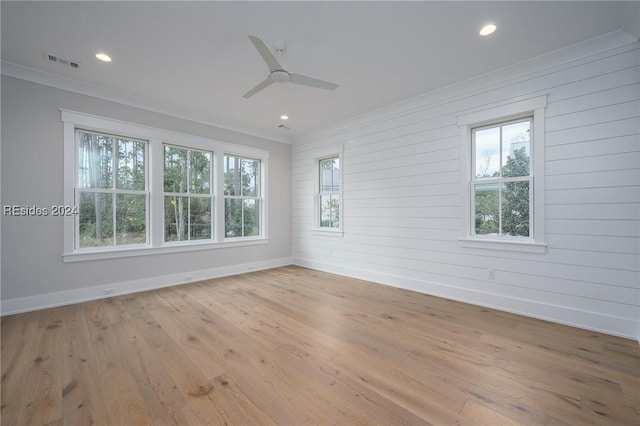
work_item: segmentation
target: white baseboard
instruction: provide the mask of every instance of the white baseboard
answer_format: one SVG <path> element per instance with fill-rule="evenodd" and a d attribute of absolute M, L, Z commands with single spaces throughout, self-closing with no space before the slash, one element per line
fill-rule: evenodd
<path fill-rule="evenodd" d="M 239 264 L 182 273 L 116 283 L 112 283 L 72 290 L 4 300 L 1 301 L 0 312 L 2 316 L 66 305 L 155 289 L 198 281 L 228 276 L 289 265 L 293 263 L 291 258 L 279 258 L 270 260 Z M 114 290 L 112 294 L 104 295 L 106 288 Z M 192 279 L 185 279 L 186 275 Z"/>
<path fill-rule="evenodd" d="M 617 317 L 555 305 L 547 304 L 464 288 L 455 287 L 444 284 L 354 268 L 322 262 L 294 258 L 292 264 L 326 272 L 364 280 L 467 303 L 575 327 L 636 340 L 640 343 L 640 323 L 631 319 Z"/>

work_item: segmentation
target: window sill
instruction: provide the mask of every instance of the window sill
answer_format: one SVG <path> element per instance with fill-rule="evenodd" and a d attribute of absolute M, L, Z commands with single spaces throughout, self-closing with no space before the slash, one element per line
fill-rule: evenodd
<path fill-rule="evenodd" d="M 516 252 L 535 253 L 542 254 L 546 252 L 547 245 L 543 243 L 538 243 L 533 241 L 513 240 L 501 240 L 485 238 L 476 238 L 469 237 L 465 238 L 459 238 L 460 247 L 490 250 L 496 250 Z"/>
<path fill-rule="evenodd" d="M 266 244 L 270 241 L 265 238 L 247 238 L 236 241 L 211 242 L 179 243 L 172 243 L 159 247 L 142 246 L 113 249 L 91 250 L 89 249 L 82 251 L 63 254 L 63 263 L 99 260 L 151 255 L 187 252 L 256 245 Z"/>
<path fill-rule="evenodd" d="M 342 238 L 344 233 L 342 229 L 333 229 L 313 228 L 315 229 L 311 229 L 311 234 L 317 236 L 329 237 Z"/>

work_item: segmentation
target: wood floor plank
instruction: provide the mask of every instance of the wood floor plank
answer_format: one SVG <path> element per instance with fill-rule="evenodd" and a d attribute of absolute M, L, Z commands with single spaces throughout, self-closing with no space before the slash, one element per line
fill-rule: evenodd
<path fill-rule="evenodd" d="M 165 309 L 156 309 L 151 314 L 158 323 L 172 338 L 180 347 L 187 357 L 194 363 L 204 376 L 210 379 L 224 373 L 224 364 L 223 360 L 209 350 L 209 345 L 203 344 L 202 334 L 200 330 L 186 327 L 175 314 L 175 313 Z"/>
<path fill-rule="evenodd" d="M 153 424 L 181 425 L 188 424 L 184 411 L 189 409 L 182 393 L 176 389 L 175 383 L 167 376 L 161 363 L 157 358 L 155 352 L 146 342 L 144 335 L 140 334 L 133 321 L 124 321 L 112 326 L 119 330 L 121 348 L 130 370 L 138 385 L 146 405 L 153 419 Z"/>
<path fill-rule="evenodd" d="M 92 349 L 94 366 L 99 376 L 104 396 L 104 403 L 107 408 L 107 418 L 108 424 L 116 425 L 133 424 L 149 425 L 153 424 L 153 418 L 144 400 L 140 387 L 131 371 L 119 342 L 123 337 L 120 330 L 112 325 L 119 323 L 120 313 L 113 302 L 113 298 L 108 301 L 90 302 L 87 306 L 87 315 L 85 316 Z"/>
<path fill-rule="evenodd" d="M 31 368 L 37 357 L 36 342 L 33 338 L 38 335 L 39 318 L 31 319 L 34 315 L 29 315 L 30 319 L 22 321 L 6 321 L 3 317 L 2 326 L 2 353 L 1 366 L 2 370 L 1 395 L 1 411 L 2 419 L 9 424 L 19 424 L 18 419 L 22 412 L 27 409 L 28 385 L 24 380 L 25 376 Z"/>
<path fill-rule="evenodd" d="M 20 389 L 23 406 L 16 421 L 17 424 L 46 424 L 56 422 L 62 419 L 62 347 L 61 343 L 62 331 L 62 308 L 54 308 L 41 313 L 36 332 L 28 338 L 33 339 L 35 344 L 31 346 L 32 352 L 28 358 L 29 364 L 27 368 L 22 371 Z"/>
<path fill-rule="evenodd" d="M 98 375 L 84 312 L 82 305 L 68 306 L 64 317 L 63 330 L 63 367 L 62 372 L 63 424 L 70 426 L 84 424 L 107 424 L 107 407 L 103 404 L 104 396 L 100 379 Z"/>
<path fill-rule="evenodd" d="M 3 425 L 58 425 L 101 424 L 108 425 L 301 424 L 566 425 L 587 424 L 624 426 L 640 424 L 640 347 L 633 341 L 327 273 L 290 266 L 1 318 L 1 413 Z"/>

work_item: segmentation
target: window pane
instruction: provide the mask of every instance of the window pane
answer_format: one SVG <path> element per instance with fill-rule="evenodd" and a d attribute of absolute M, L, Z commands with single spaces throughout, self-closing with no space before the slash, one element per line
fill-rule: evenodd
<path fill-rule="evenodd" d="M 242 237 L 242 199 L 225 199 L 225 237 Z"/>
<path fill-rule="evenodd" d="M 495 184 L 487 185 L 475 185 L 474 204 L 475 202 L 475 233 L 478 235 L 498 235 L 499 231 L 499 185 Z"/>
<path fill-rule="evenodd" d="M 189 190 L 191 193 L 202 194 L 209 194 L 211 186 L 211 153 L 196 151 L 189 151 L 189 178 L 190 184 Z"/>
<path fill-rule="evenodd" d="M 242 204 L 243 206 L 243 236 L 260 236 L 259 211 L 259 201 L 252 199 L 245 199 Z"/>
<path fill-rule="evenodd" d="M 503 184 L 502 191 L 502 233 L 505 235 L 530 237 L 529 220 L 529 202 L 530 198 L 529 189 L 529 181 L 522 181 L 520 182 L 511 182 Z"/>
<path fill-rule="evenodd" d="M 339 217 L 340 201 L 339 196 L 335 195 L 321 195 L 320 198 L 320 227 L 339 228 L 340 224 L 339 221 Z"/>
<path fill-rule="evenodd" d="M 105 246 L 113 245 L 113 194 L 107 193 L 97 193 L 81 192 L 79 195 L 79 227 L 78 246 L 81 248 Z"/>
<path fill-rule="evenodd" d="M 320 160 L 320 177 L 321 185 L 320 192 L 335 192 L 339 191 L 339 158 L 333 158 L 331 159 Z"/>
<path fill-rule="evenodd" d="M 225 237 L 230 238 L 237 237 L 260 236 L 260 201 L 253 199 L 225 199 Z"/>
<path fill-rule="evenodd" d="M 340 175 L 339 170 L 340 172 L 339 162 L 340 162 L 339 158 L 335 158 L 333 161 L 333 171 L 332 175 L 333 185 L 333 191 L 339 191 L 340 183 Z"/>
<path fill-rule="evenodd" d="M 116 245 L 127 244 L 141 244 L 146 243 L 146 195 L 128 194 L 118 194 L 116 197 Z"/>
<path fill-rule="evenodd" d="M 259 196 L 259 161 L 255 160 L 242 159 L 241 162 L 242 170 L 241 172 L 242 176 L 241 180 L 242 186 L 242 196 Z"/>
<path fill-rule="evenodd" d="M 77 132 L 78 142 L 77 162 L 78 172 L 78 188 L 94 188 L 109 189 L 113 188 L 113 138 L 108 136 L 83 132 Z"/>
<path fill-rule="evenodd" d="M 120 139 L 117 139 L 117 153 L 118 159 L 117 168 L 117 189 L 145 190 L 145 154 L 146 144 L 140 141 Z"/>
<path fill-rule="evenodd" d="M 224 195 L 241 195 L 241 178 L 240 169 L 239 165 L 240 161 L 237 157 L 225 156 L 224 167 Z"/>
<path fill-rule="evenodd" d="M 229 195 L 253 197 L 260 197 L 260 160 L 243 159 L 237 157 L 225 156 L 224 167 L 225 190 L 224 194 Z"/>
<path fill-rule="evenodd" d="M 169 146 L 165 146 L 164 165 L 164 192 L 187 193 L 187 150 Z"/>
<path fill-rule="evenodd" d="M 500 126 L 474 131 L 475 143 L 475 179 L 481 179 L 486 178 L 499 177 L 500 173 Z"/>
<path fill-rule="evenodd" d="M 187 227 L 188 207 L 188 197 L 174 196 L 165 196 L 165 241 L 182 241 L 188 239 Z"/>
<path fill-rule="evenodd" d="M 335 195 L 331 195 L 330 200 L 331 210 L 330 214 L 331 216 L 331 226 L 334 228 L 339 228 L 340 226 L 339 214 L 340 208 L 340 201 L 339 196 Z"/>
<path fill-rule="evenodd" d="M 530 120 L 525 122 L 515 123 L 503 126 L 503 142 L 502 177 L 509 177 L 528 176 L 530 171 L 530 143 L 529 139 L 530 133 Z"/>
<path fill-rule="evenodd" d="M 191 240 L 202 239 L 211 239 L 211 198 L 207 197 L 190 197 L 190 207 L 189 234 Z"/>

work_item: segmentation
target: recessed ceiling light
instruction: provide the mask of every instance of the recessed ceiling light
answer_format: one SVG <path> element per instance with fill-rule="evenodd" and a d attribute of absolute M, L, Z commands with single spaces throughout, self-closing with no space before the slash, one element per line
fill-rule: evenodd
<path fill-rule="evenodd" d="M 104 53 L 98 53 L 97 55 L 96 53 L 96 58 L 104 62 L 110 62 L 112 61 L 111 57 Z"/>
<path fill-rule="evenodd" d="M 280 116 L 280 119 L 284 120 L 288 120 L 289 118 L 289 116 L 285 114 L 284 114 Z"/>
<path fill-rule="evenodd" d="M 480 31 L 479 34 L 482 36 L 487 36 L 491 34 L 496 31 L 497 28 L 496 25 L 492 24 L 487 24 L 489 25 L 485 25 Z"/>

